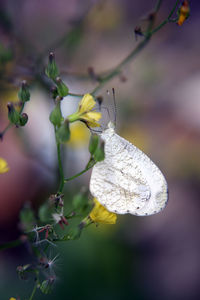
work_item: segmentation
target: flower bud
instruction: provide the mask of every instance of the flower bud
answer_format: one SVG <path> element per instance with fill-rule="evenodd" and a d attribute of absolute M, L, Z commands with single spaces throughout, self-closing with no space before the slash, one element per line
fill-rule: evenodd
<path fill-rule="evenodd" d="M 49 57 L 49 61 L 47 66 L 45 70 L 46 75 L 47 75 L 50 79 L 55 80 L 56 78 L 59 74 L 58 68 L 55 62 L 55 56 L 53 52 L 50 52 Z"/>
<path fill-rule="evenodd" d="M 60 77 L 57 77 L 55 83 L 56 81 L 57 86 L 57 90 L 60 97 L 64 97 L 68 95 L 69 88 L 68 90 L 68 88 L 61 79 Z"/>
<path fill-rule="evenodd" d="M 182 25 L 189 16 L 190 12 L 190 8 L 189 3 L 188 1 L 183 1 L 181 6 L 178 12 L 178 19 L 177 23 L 180 27 Z"/>
<path fill-rule="evenodd" d="M 8 111 L 8 118 L 12 124 L 16 125 L 16 126 L 20 125 L 20 115 L 15 109 L 13 103 L 9 102 L 7 105 Z"/>
<path fill-rule="evenodd" d="M 51 89 L 51 95 L 54 100 L 55 100 L 58 95 L 57 87 L 55 86 L 54 85 Z"/>
<path fill-rule="evenodd" d="M 19 99 L 24 103 L 30 100 L 30 94 L 27 83 L 25 80 L 23 80 L 21 86 L 20 91 L 19 89 L 18 95 Z"/>
<path fill-rule="evenodd" d="M 63 119 L 60 106 L 60 100 L 56 101 L 56 104 L 49 117 L 51 123 L 55 126 L 60 126 Z"/>
<path fill-rule="evenodd" d="M 41 293 L 48 294 L 52 291 L 52 287 L 54 283 L 56 278 L 54 277 L 56 276 L 50 276 L 48 279 L 43 281 L 40 285 L 40 290 L 43 292 Z"/>
<path fill-rule="evenodd" d="M 69 121 L 66 119 L 64 123 L 60 126 L 56 133 L 56 137 L 57 139 L 60 143 L 64 143 L 68 141 L 70 137 Z"/>
<path fill-rule="evenodd" d="M 20 126 L 25 126 L 28 121 L 28 115 L 25 113 L 23 113 L 20 117 Z"/>

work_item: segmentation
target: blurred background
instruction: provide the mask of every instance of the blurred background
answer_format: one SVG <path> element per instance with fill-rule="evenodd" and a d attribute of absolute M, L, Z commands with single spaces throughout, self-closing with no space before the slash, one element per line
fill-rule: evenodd
<path fill-rule="evenodd" d="M 122 73 L 102 88 L 97 95 L 103 96 L 105 106 L 109 107 L 113 118 L 112 97 L 107 96 L 106 91 L 115 88 L 117 103 L 117 132 L 145 152 L 160 168 L 165 175 L 169 186 L 169 203 L 162 213 L 147 217 L 119 216 L 116 225 L 93 226 L 84 232 L 80 240 L 63 243 L 56 248 L 60 255 L 56 262 L 57 266 L 56 271 L 58 278 L 52 294 L 45 296 L 38 291 L 35 299 L 134 299 L 191 300 L 200 299 L 199 279 L 200 275 L 200 239 L 199 235 L 200 219 L 200 204 L 199 200 L 200 186 L 200 68 L 199 54 L 200 48 L 199 34 L 200 22 L 199 13 L 200 3 L 196 0 L 191 2 L 191 17 L 180 27 L 173 23 L 167 25 L 155 34 L 150 42 L 137 58 L 124 68 Z M 0 156 L 7 160 L 11 171 L 0 176 L 0 235 L 1 243 L 17 238 L 20 234 L 19 223 L 19 212 L 24 203 L 31 202 L 34 207 L 38 207 L 51 193 L 55 193 L 57 188 L 57 162 L 53 127 L 49 122 L 49 114 L 53 107 L 53 102 L 50 96 L 49 83 L 44 73 L 50 51 L 54 51 L 62 77 L 72 93 L 88 93 L 97 85 L 88 75 L 88 68 L 93 68 L 97 74 L 114 67 L 138 44 L 142 37 L 135 40 L 134 30 L 135 26 L 145 26 L 145 19 L 155 5 L 156 0 L 147 1 L 143 0 L 61 0 L 57 1 L 21 0 L 1 0 L 0 5 L 0 127 L 1 131 L 7 124 L 7 101 L 17 101 L 17 94 L 21 80 L 26 79 L 31 88 L 31 100 L 26 106 L 25 112 L 29 115 L 29 121 L 25 128 L 19 129 L 13 128 L 8 131 L 0 145 Z M 19 296 L 23 299 L 31 294 L 33 282 L 19 280 L 15 271 L 17 265 L 29 262 L 28 251 L 22 247 L 0 252 L 0 281 L 1 299 Z M 75 124 L 72 129 L 72 140 L 66 145 L 65 164 L 65 176 L 69 177 L 83 169 L 88 160 L 88 148 L 89 132 L 82 124 Z M 90 171 L 64 187 L 67 202 L 76 191 L 89 184 Z M 80 98 L 67 97 L 62 102 L 62 109 L 64 117 L 75 111 Z M 174 4 L 175 0 L 166 0 L 162 5 L 156 20 L 157 25 L 166 18 Z"/>

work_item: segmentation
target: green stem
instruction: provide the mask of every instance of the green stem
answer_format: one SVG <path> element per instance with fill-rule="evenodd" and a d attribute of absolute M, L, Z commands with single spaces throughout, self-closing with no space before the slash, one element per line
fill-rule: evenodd
<path fill-rule="evenodd" d="M 72 180 L 80 176 L 86 172 L 94 166 L 96 162 L 92 163 L 94 164 L 89 165 L 89 162 L 87 165 L 85 169 L 73 176 L 63 180 L 65 181 L 63 182 L 67 182 Z"/>
<path fill-rule="evenodd" d="M 162 22 L 155 28 L 153 28 L 155 29 L 151 31 L 152 35 L 158 31 L 164 26 L 168 23 L 172 22 L 176 22 L 177 20 L 177 18 L 176 18 L 172 20 L 171 18 L 178 6 L 181 1 L 182 0 L 177 0 L 174 6 L 170 12 L 167 18 Z"/>
<path fill-rule="evenodd" d="M 22 244 L 21 240 L 17 239 L 19 240 L 16 240 L 2 244 L 1 246 L 0 244 L 0 251 L 5 250 L 7 249 L 16 247 Z"/>
<path fill-rule="evenodd" d="M 175 3 L 175 4 L 170 13 L 171 14 L 169 14 L 167 19 L 169 20 L 172 16 L 180 3 L 182 0 L 177 0 Z"/>
<path fill-rule="evenodd" d="M 60 183 L 58 191 L 60 193 L 62 193 L 64 185 L 64 175 L 62 163 L 61 156 L 61 145 L 58 141 L 56 142 L 57 146 L 57 152 L 58 164 L 60 176 Z"/>
<path fill-rule="evenodd" d="M 30 295 L 29 300 L 33 300 L 33 298 L 37 289 L 38 284 L 38 280 L 37 279 L 33 289 L 31 296 Z"/>
<path fill-rule="evenodd" d="M 102 78 L 101 82 L 100 83 L 91 93 L 93 95 L 94 95 L 109 81 L 121 72 L 121 69 L 135 57 L 146 45 L 149 41 L 151 36 L 150 34 L 145 37 L 145 38 L 129 55 L 114 68 L 109 74 Z"/>
<path fill-rule="evenodd" d="M 70 96 L 82 98 L 83 96 L 83 94 L 69 93 L 68 92 L 68 96 Z"/>
<path fill-rule="evenodd" d="M 9 123 L 1 133 L 0 131 L 0 138 L 2 141 L 5 134 L 14 124 L 10 123 Z"/>
<path fill-rule="evenodd" d="M 159 10 L 162 3 L 162 0 L 158 0 L 155 6 L 154 12 L 157 13 Z"/>

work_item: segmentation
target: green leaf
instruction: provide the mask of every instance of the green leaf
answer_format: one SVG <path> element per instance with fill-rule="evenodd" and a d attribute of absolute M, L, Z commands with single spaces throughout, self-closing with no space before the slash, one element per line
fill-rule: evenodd
<path fill-rule="evenodd" d="M 99 140 L 99 136 L 96 134 L 92 134 L 90 138 L 89 147 L 89 152 L 92 154 L 94 154 L 98 146 Z"/>
<path fill-rule="evenodd" d="M 102 139 L 98 148 L 97 148 L 94 154 L 94 157 L 97 162 L 102 161 L 105 159 L 104 145 L 105 145 L 104 141 Z"/>
<path fill-rule="evenodd" d="M 52 111 L 49 118 L 51 122 L 54 126 L 60 126 L 63 119 L 60 106 L 60 101 L 57 101 L 56 105 Z"/>

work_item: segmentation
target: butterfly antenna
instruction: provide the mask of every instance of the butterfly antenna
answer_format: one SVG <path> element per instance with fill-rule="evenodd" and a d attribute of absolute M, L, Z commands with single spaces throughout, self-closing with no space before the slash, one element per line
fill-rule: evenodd
<path fill-rule="evenodd" d="M 90 131 L 90 132 L 94 133 L 98 133 L 100 134 L 104 131 L 100 130 L 96 130 L 91 128 L 87 123 L 87 122 L 82 121 L 87 127 Z"/>
<path fill-rule="evenodd" d="M 112 88 L 113 97 L 114 107 L 114 124 L 116 128 L 116 124 L 117 112 L 117 108 L 115 94 L 115 90 L 116 89 Z"/>

